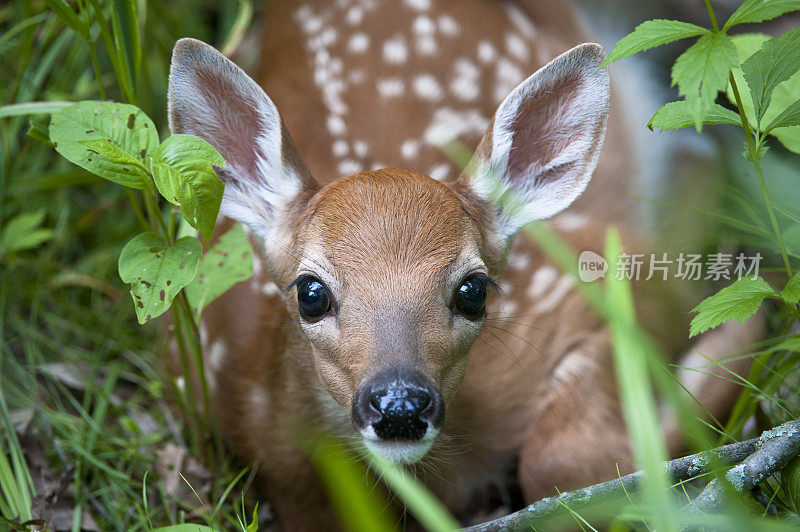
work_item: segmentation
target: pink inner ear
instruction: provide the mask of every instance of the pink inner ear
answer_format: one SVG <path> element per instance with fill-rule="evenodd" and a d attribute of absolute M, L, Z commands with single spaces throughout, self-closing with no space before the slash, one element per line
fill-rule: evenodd
<path fill-rule="evenodd" d="M 207 110 L 207 114 L 198 113 L 190 119 L 194 122 L 191 133 L 200 136 L 213 145 L 227 161 L 240 168 L 244 176 L 257 176 L 258 158 L 266 158 L 257 139 L 265 134 L 265 127 L 261 122 L 259 113 L 258 102 L 251 98 L 246 88 L 238 86 L 226 76 L 215 75 L 206 69 L 199 69 L 195 72 L 198 94 L 205 102 L 196 102 L 198 108 Z"/>
<path fill-rule="evenodd" d="M 531 185 L 535 186 L 556 180 L 579 161 L 568 159 L 552 168 L 548 168 L 551 162 L 565 151 L 572 142 L 589 134 L 592 124 L 590 120 L 586 120 L 587 114 L 578 100 L 581 94 L 582 82 L 579 72 L 575 71 L 570 74 L 557 77 L 544 86 L 540 86 L 533 94 L 523 98 L 515 114 L 511 128 L 513 138 L 508 163 L 508 175 L 533 178 Z"/>

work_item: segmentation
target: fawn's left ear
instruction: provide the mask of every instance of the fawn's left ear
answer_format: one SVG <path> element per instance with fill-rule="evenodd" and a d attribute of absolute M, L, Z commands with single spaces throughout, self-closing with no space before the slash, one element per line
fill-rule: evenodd
<path fill-rule="evenodd" d="M 572 203 L 584 190 L 597 163 L 606 130 L 609 100 L 609 78 L 606 69 L 599 70 L 605 55 L 600 45 L 591 43 L 578 46 L 556 58 L 520 84 L 499 106 L 475 153 L 471 164 L 460 178 L 480 197 L 496 206 L 495 223 L 501 236 L 508 240 L 527 222 L 552 216 Z"/>

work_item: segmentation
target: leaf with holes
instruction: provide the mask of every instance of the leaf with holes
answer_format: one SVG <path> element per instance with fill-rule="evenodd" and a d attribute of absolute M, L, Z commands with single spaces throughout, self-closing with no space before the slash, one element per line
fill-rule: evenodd
<path fill-rule="evenodd" d="M 745 0 L 728 19 L 723 28 L 723 32 L 735 24 L 760 22 L 773 19 L 785 13 L 797 10 L 800 10 L 800 0 Z"/>
<path fill-rule="evenodd" d="M 690 113 L 686 102 L 682 100 L 668 103 L 658 109 L 646 126 L 651 130 L 657 127 L 663 130 L 677 130 L 694 125 L 694 120 Z M 735 112 L 716 104 L 712 104 L 711 108 L 704 114 L 703 123 L 707 125 L 715 124 L 728 125 L 736 125 L 741 126 L 741 117 Z"/>
<path fill-rule="evenodd" d="M 709 30 L 693 24 L 679 21 L 660 19 L 646 21 L 638 25 L 633 32 L 620 39 L 612 51 L 602 65 L 603 67 L 615 61 L 645 50 L 682 39 L 696 36 L 705 33 L 709 33 Z"/>
<path fill-rule="evenodd" d="M 84 101 L 63 109 L 52 115 L 49 130 L 50 139 L 55 145 L 56 151 L 70 161 L 101 177 L 132 188 L 142 189 L 146 188 L 149 177 L 146 163 L 158 147 L 158 136 L 154 124 L 144 112 L 132 105 L 109 102 Z"/>
<path fill-rule="evenodd" d="M 181 289 L 192 281 L 195 277 L 202 252 L 202 246 L 196 238 L 190 237 L 180 238 L 173 247 L 154 233 L 142 233 L 126 244 L 120 255 L 118 265 L 120 278 L 131 286 L 131 291 L 139 323 L 144 323 L 168 310 L 173 299 Z"/>
<path fill-rule="evenodd" d="M 154 180 L 159 191 L 169 202 L 180 206 L 181 212 L 188 223 L 200 231 L 208 242 L 212 235 L 224 191 L 224 185 L 214 171 L 214 166 L 225 166 L 225 161 L 212 145 L 200 138 L 189 135 L 173 135 L 164 141 L 155 153 L 151 163 Z"/>
<path fill-rule="evenodd" d="M 249 279 L 253 273 L 253 258 L 251 244 L 241 225 L 237 224 L 227 232 L 205 253 L 200 261 L 196 278 L 185 289 L 190 305 L 195 312 L 199 314 L 205 307 L 235 284 Z"/>
<path fill-rule="evenodd" d="M 690 338 L 730 320 L 734 319 L 742 323 L 756 312 L 765 298 L 777 296 L 771 286 L 763 279 L 759 277 L 755 278 L 745 277 L 724 288 L 717 293 L 707 298 L 695 307 L 692 312 L 697 314 L 692 320 L 690 329 Z"/>
<path fill-rule="evenodd" d="M 756 124 L 760 124 L 763 117 L 772 100 L 772 94 L 777 85 L 793 76 L 800 68 L 800 27 L 783 33 L 780 37 L 765 41 L 759 50 L 754 53 L 745 61 L 741 65 L 743 74 L 751 93 L 751 97 L 755 108 Z"/>
<path fill-rule="evenodd" d="M 698 131 L 701 131 L 705 114 L 711 109 L 718 92 L 726 88 L 730 71 L 734 67 L 738 65 L 738 57 L 736 47 L 728 36 L 723 33 L 710 33 L 704 35 L 675 61 L 672 71 L 672 83 L 678 86 L 680 94 L 685 97 L 688 110 Z"/>

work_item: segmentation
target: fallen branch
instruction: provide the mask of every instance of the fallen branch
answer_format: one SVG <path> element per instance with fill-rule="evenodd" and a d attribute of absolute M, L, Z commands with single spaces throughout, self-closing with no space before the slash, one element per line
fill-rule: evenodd
<path fill-rule="evenodd" d="M 795 420 L 765 432 L 758 438 L 727 445 L 708 451 L 670 461 L 664 464 L 665 470 L 675 483 L 709 472 L 715 459 L 721 465 L 739 464 L 727 472 L 727 478 L 737 491 L 750 491 L 768 476 L 779 469 L 794 456 L 800 454 L 800 420 Z M 629 493 L 638 489 L 644 477 L 644 471 L 639 471 L 622 477 L 578 490 L 563 493 L 558 496 L 542 499 L 515 513 L 484 523 L 465 528 L 463 532 L 481 532 L 526 529 L 555 517 L 566 515 L 615 498 L 625 497 Z M 722 488 L 716 480 L 688 506 L 696 504 L 691 511 L 706 511 L 714 508 L 712 502 Z"/>
<path fill-rule="evenodd" d="M 800 419 L 787 423 L 763 433 L 759 439 L 759 448 L 742 462 L 729 470 L 725 476 L 726 480 L 735 491 L 743 493 L 751 491 L 767 477 L 779 470 L 794 457 L 800 454 Z M 686 505 L 685 510 L 692 513 L 714 513 L 723 508 L 726 499 L 725 494 L 726 487 L 719 479 L 715 479 L 690 503 Z"/>

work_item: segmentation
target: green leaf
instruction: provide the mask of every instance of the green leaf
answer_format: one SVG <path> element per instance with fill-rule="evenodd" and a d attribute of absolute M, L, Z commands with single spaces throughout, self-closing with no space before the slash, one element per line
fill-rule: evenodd
<path fill-rule="evenodd" d="M 202 139 L 189 135 L 174 135 L 164 141 L 155 153 L 152 162 L 152 170 L 154 179 L 159 192 L 170 202 L 180 206 L 182 214 L 188 223 L 200 231 L 208 242 L 212 234 L 221 203 L 224 185 L 215 172 L 213 166 L 225 166 L 225 161 L 212 145 Z"/>
<path fill-rule="evenodd" d="M 742 323 L 757 311 L 764 298 L 776 296 L 775 292 L 767 282 L 760 277 L 755 278 L 746 277 L 739 279 L 729 286 L 722 289 L 718 293 L 706 298 L 691 311 L 698 314 L 692 319 L 690 330 L 690 338 L 732 319 Z"/>
<path fill-rule="evenodd" d="M 143 175 L 147 176 L 146 169 L 141 162 L 136 160 L 136 158 L 120 149 L 111 139 L 90 139 L 76 141 L 81 145 L 94 152 L 99 155 L 103 156 L 111 162 L 117 165 L 129 165 L 133 167 L 137 167 L 141 170 Z"/>
<path fill-rule="evenodd" d="M 73 105 L 72 102 L 52 101 L 43 101 L 39 102 L 27 102 L 0 106 L 0 118 L 6 117 L 36 114 L 49 114 L 54 113 L 66 107 Z"/>
<path fill-rule="evenodd" d="M 154 124 L 140 109 L 131 105 L 108 102 L 83 101 L 53 114 L 49 127 L 50 139 L 55 145 L 56 151 L 70 161 L 103 178 L 134 188 L 145 189 L 149 178 L 146 168 L 146 163 L 158 147 L 158 136 Z M 104 140 L 129 156 L 137 164 L 114 162 L 96 150 L 98 143 L 90 143 L 93 147 L 85 145 L 86 141 Z M 104 153 L 117 153 L 112 147 L 106 150 L 100 149 Z"/>
<path fill-rule="evenodd" d="M 800 126 L 800 100 L 798 100 L 785 109 L 784 111 L 769 124 L 765 130 L 765 132 L 770 132 L 774 129 L 778 128 L 794 126 Z"/>
<path fill-rule="evenodd" d="M 237 224 L 227 232 L 205 253 L 200 261 L 196 278 L 186 287 L 185 291 L 192 309 L 198 314 L 212 301 L 221 295 L 236 283 L 244 281 L 250 278 L 253 272 L 253 258 L 251 244 L 241 225 Z"/>
<path fill-rule="evenodd" d="M 774 89 L 780 83 L 789 79 L 800 67 L 800 27 L 787 32 L 775 39 L 767 40 L 758 51 L 753 54 L 745 61 L 741 65 L 744 77 L 750 90 L 756 113 L 756 124 L 760 124 L 766 110 L 771 102 Z"/>
<path fill-rule="evenodd" d="M 789 280 L 780 294 L 780 297 L 788 304 L 795 304 L 800 302 L 800 271 Z"/>
<path fill-rule="evenodd" d="M 719 91 L 724 90 L 727 85 L 730 70 L 738 64 L 738 57 L 736 47 L 728 36 L 723 33 L 716 32 L 703 35 L 699 40 L 675 61 L 672 71 L 672 77 L 673 85 L 678 85 L 679 93 L 685 97 L 690 115 L 698 131 L 702 129 L 703 116 L 710 110 Z"/>
<path fill-rule="evenodd" d="M 258 504 L 257 502 L 253 510 L 252 521 L 246 524 L 246 532 L 258 532 Z"/>
<path fill-rule="evenodd" d="M 196 238 L 190 237 L 181 238 L 172 247 L 163 239 L 152 233 L 142 233 L 126 244 L 120 255 L 118 265 L 120 278 L 131 286 L 131 291 L 139 323 L 144 323 L 168 310 L 172 300 L 180 290 L 194 279 L 202 252 L 202 246 Z"/>
<path fill-rule="evenodd" d="M 47 5 L 61 20 L 65 24 L 78 34 L 82 39 L 88 42 L 90 40 L 89 29 L 82 19 L 75 13 L 65 0 L 44 0 Z"/>
<path fill-rule="evenodd" d="M 796 72 L 792 77 L 776 86 L 772 95 L 772 101 L 766 110 L 761 123 L 772 124 L 778 116 L 795 102 L 800 100 L 800 72 Z M 743 62 L 759 50 L 764 42 L 771 38 L 765 34 L 743 34 L 732 37 L 739 54 L 740 61 Z M 790 126 L 788 127 L 777 127 L 769 131 L 769 134 L 775 137 L 788 149 L 796 153 L 800 153 L 800 126 Z M 752 128 L 756 124 L 754 107 L 750 92 L 741 69 L 733 68 L 733 74 L 740 92 L 745 113 Z M 735 106 L 735 98 L 731 87 L 729 86 L 727 92 L 728 98 Z"/>
<path fill-rule="evenodd" d="M 739 7 L 730 17 L 723 27 L 723 32 L 737 24 L 759 22 L 772 19 L 790 11 L 800 10 L 800 0 L 745 0 Z"/>
<path fill-rule="evenodd" d="M 678 21 L 661 19 L 655 19 L 646 21 L 638 25 L 633 32 L 620 39 L 612 51 L 601 66 L 603 67 L 613 62 L 642 51 L 678 40 L 696 36 L 710 31 L 694 24 Z"/>
<path fill-rule="evenodd" d="M 668 103 L 658 109 L 646 126 L 652 131 L 656 126 L 662 130 L 676 130 L 694 125 L 694 120 L 689 111 L 686 101 L 682 100 Z M 741 117 L 735 112 L 717 104 L 712 104 L 711 108 L 707 111 L 703 119 L 704 124 L 736 125 L 741 126 Z"/>
<path fill-rule="evenodd" d="M 50 239 L 53 233 L 52 229 L 39 229 L 44 220 L 46 212 L 43 208 L 35 211 L 24 212 L 5 222 L 0 238 L 0 252 L 4 253 L 23 250 L 33 248 Z"/>

